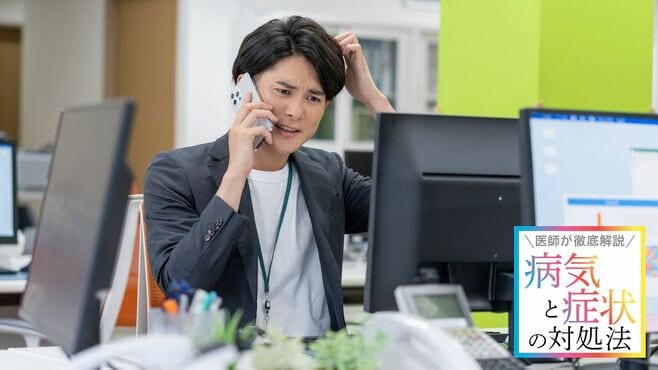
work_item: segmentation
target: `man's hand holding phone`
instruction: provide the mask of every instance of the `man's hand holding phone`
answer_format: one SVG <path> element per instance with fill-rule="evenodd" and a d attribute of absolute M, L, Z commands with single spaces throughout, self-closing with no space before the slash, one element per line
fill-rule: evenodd
<path fill-rule="evenodd" d="M 232 126 L 229 130 L 228 138 L 229 142 L 229 165 L 216 194 L 237 212 L 243 188 L 247 178 L 254 165 L 254 141 L 259 136 L 263 136 L 268 144 L 272 144 L 272 133 L 264 126 L 255 125 L 258 118 L 266 118 L 273 122 L 277 122 L 278 118 L 272 113 L 273 106 L 263 102 L 252 102 L 252 94 L 248 92 L 237 112 Z"/>
<path fill-rule="evenodd" d="M 258 93 L 257 88 L 250 74 L 249 73 L 245 73 L 239 76 L 235 87 L 230 95 L 230 102 L 235 113 L 237 116 L 238 110 L 242 107 L 243 100 L 247 95 L 251 94 L 251 103 L 257 103 L 262 101 Z M 260 118 L 256 120 L 255 125 L 268 127 L 268 130 L 272 131 L 273 125 L 269 119 L 265 118 Z M 264 140 L 264 136 L 258 136 L 254 141 L 253 146 L 254 150 L 258 149 Z"/>
<path fill-rule="evenodd" d="M 229 131 L 229 171 L 235 171 L 246 178 L 253 167 L 254 163 L 254 154 L 253 143 L 258 136 L 263 136 L 268 144 L 272 144 L 272 133 L 264 126 L 260 126 L 255 124 L 258 118 L 266 118 L 273 122 L 277 122 L 279 120 L 272 112 L 273 107 L 265 102 L 252 102 L 252 93 L 248 93 L 237 112 L 232 126 Z"/>

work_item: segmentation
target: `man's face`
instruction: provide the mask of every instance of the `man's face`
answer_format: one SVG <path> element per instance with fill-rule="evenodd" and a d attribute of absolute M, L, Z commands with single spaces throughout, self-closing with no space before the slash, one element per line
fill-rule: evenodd
<path fill-rule="evenodd" d="M 295 55 L 280 60 L 271 68 L 257 75 L 255 82 L 258 91 L 263 101 L 273 106 L 273 113 L 279 120 L 274 126 L 272 133 L 273 142 L 271 146 L 264 142 L 260 150 L 271 151 L 281 154 L 291 154 L 300 147 L 314 135 L 327 105 L 326 97 L 313 67 L 304 57 Z"/>

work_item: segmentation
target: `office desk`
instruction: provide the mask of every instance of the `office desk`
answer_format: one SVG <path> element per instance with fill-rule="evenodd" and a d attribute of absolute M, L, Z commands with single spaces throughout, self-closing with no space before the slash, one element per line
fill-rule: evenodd
<path fill-rule="evenodd" d="M 366 274 L 366 262 L 359 262 L 345 261 L 343 265 L 342 275 L 341 279 L 343 296 L 343 301 L 345 305 L 357 304 L 361 306 L 363 305 L 363 296 Z"/>
<path fill-rule="evenodd" d="M 345 261 L 343 264 L 342 274 L 342 278 L 341 280 L 343 288 L 363 288 L 365 285 L 366 272 L 366 268 L 367 264 L 364 262 L 359 262 Z"/>
<path fill-rule="evenodd" d="M 342 283 L 342 287 L 363 287 L 365 284 L 366 264 L 359 262 L 346 262 L 343 264 Z M 27 274 L 23 272 L 19 273 L 13 274 L 0 274 L 0 294 L 20 294 L 24 291 L 27 281 Z"/>
<path fill-rule="evenodd" d="M 10 274 L 0 274 L 0 294 L 20 294 L 24 291 L 27 281 L 27 273 L 21 272 L 20 273 Z"/>
<path fill-rule="evenodd" d="M 25 289 L 27 282 L 27 273 L 23 272 L 13 274 L 0 274 L 0 306 L 14 306 L 19 304 L 21 295 Z M 366 262 L 354 262 L 348 261 L 343 264 L 342 285 L 346 289 L 360 292 L 365 284 Z"/>
<path fill-rule="evenodd" d="M 68 361 L 64 353 L 57 347 L 38 347 L 36 348 L 13 348 L 6 350 L 0 350 L 0 362 L 3 370 L 30 370 L 55 369 L 60 367 L 67 363 Z M 604 370 L 609 369 L 619 369 L 614 359 L 584 359 L 580 364 L 586 366 L 590 369 Z M 551 364 L 538 364 L 527 367 L 530 370 L 544 370 L 573 369 L 572 365 L 568 363 L 555 363 Z M 128 364 L 122 364 L 116 368 L 130 370 L 137 368 Z M 652 366 L 657 363 L 654 359 Z"/>
<path fill-rule="evenodd" d="M 366 264 L 359 262 L 345 262 L 343 266 L 342 281 L 342 286 L 348 288 L 362 288 L 365 284 Z M 15 294 L 21 295 L 24 290 L 27 282 L 27 274 L 23 272 L 19 273 L 13 274 L 0 274 L 0 295 Z"/>
<path fill-rule="evenodd" d="M 14 306 L 19 304 L 21 295 L 24 290 L 27 283 L 27 274 L 23 272 L 13 274 L 0 274 L 0 306 Z"/>
<path fill-rule="evenodd" d="M 60 367 L 67 363 L 68 361 L 64 353 L 57 347 L 38 347 L 34 348 L 11 348 L 7 350 L 0 350 L 0 364 L 2 364 L 2 369 L 9 370 L 25 370 L 48 369 L 55 369 Z"/>

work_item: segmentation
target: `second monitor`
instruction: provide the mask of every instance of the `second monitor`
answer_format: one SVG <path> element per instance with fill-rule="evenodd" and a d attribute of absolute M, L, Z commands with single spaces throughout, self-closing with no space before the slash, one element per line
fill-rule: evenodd
<path fill-rule="evenodd" d="M 18 315 L 70 355 L 99 343 L 100 297 L 110 286 L 132 175 L 125 161 L 135 104 L 125 99 L 105 103 L 67 109 L 61 116 L 45 195 L 42 207 L 28 283 L 22 297 Z"/>
<path fill-rule="evenodd" d="M 16 180 L 16 157 L 15 148 L 13 144 L 0 138 L 0 245 L 5 244 L 15 244 L 17 241 L 17 212 L 16 203 L 17 199 Z"/>
<path fill-rule="evenodd" d="M 370 312 L 396 309 L 393 290 L 399 285 L 423 282 L 457 283 L 463 285 L 472 310 L 491 310 L 495 295 L 495 276 L 502 271 L 511 271 L 513 258 L 513 226 L 520 224 L 518 121 L 511 119 L 408 114 L 381 114 L 378 121 L 373 170 L 373 185 L 370 214 L 368 267 L 364 297 L 365 309 Z"/>

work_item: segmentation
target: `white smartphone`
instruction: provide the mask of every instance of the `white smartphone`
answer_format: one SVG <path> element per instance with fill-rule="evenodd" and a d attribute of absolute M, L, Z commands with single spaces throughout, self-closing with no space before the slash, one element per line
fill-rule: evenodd
<path fill-rule="evenodd" d="M 254 83 L 249 73 L 245 73 L 238 82 L 230 95 L 231 103 L 234 113 L 237 113 L 244 97 L 250 92 L 252 93 L 252 102 L 260 102 L 261 100 Z M 257 118 L 255 125 L 258 126 L 264 126 L 270 133 L 273 129 L 273 124 L 268 118 Z M 253 145 L 254 150 L 258 149 L 262 143 L 264 138 L 261 134 L 255 138 Z"/>

